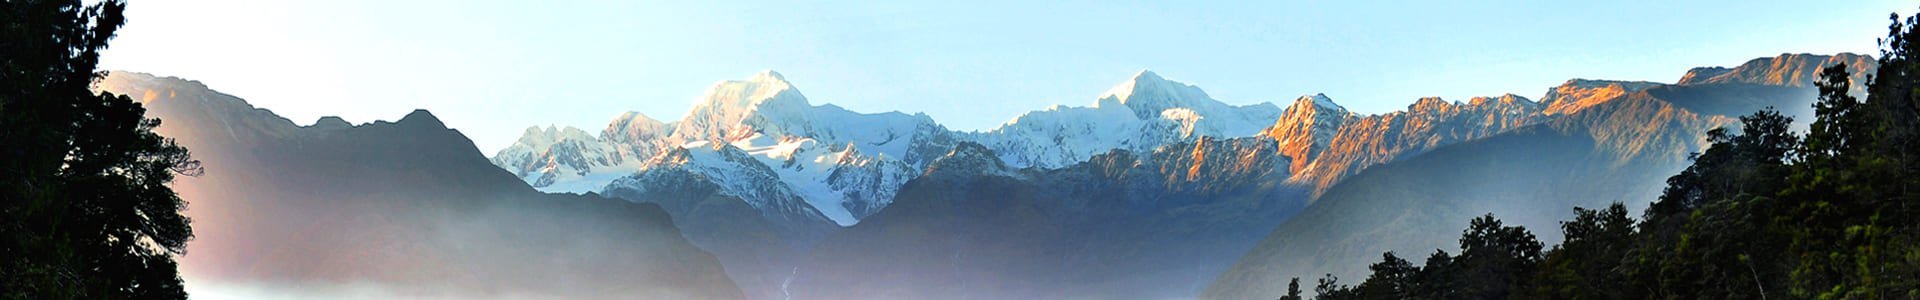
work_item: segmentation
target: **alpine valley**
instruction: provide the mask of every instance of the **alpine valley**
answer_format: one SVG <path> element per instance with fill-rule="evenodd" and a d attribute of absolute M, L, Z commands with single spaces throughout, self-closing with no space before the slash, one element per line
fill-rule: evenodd
<path fill-rule="evenodd" d="M 529 127 L 516 143 L 493 154 L 491 161 L 540 191 L 601 196 L 660 205 L 691 243 L 714 254 L 748 299 L 1058 299 L 1268 298 L 1282 293 L 1287 278 L 1334 274 L 1349 279 L 1364 274 L 1369 252 L 1421 253 L 1447 246 L 1462 221 L 1492 211 L 1529 228 L 1550 228 L 1573 207 L 1598 207 L 1617 201 L 1645 208 L 1667 177 L 1685 166 L 1688 156 L 1706 146 L 1705 131 L 1735 124 L 1734 117 L 1772 106 L 1801 120 L 1810 120 L 1814 73 L 1821 67 L 1844 62 L 1861 72 L 1874 66 L 1869 56 L 1843 55 L 1782 54 L 1735 66 L 1687 70 L 1675 83 L 1571 79 L 1535 98 L 1508 93 L 1458 100 L 1416 98 L 1402 111 L 1366 115 L 1350 111 L 1325 94 L 1302 95 L 1285 104 L 1236 105 L 1212 98 L 1198 87 L 1143 70 L 1094 98 L 1090 106 L 1056 106 L 1033 111 L 984 131 L 951 130 L 924 114 L 855 112 L 810 100 L 789 80 L 773 70 L 713 85 L 679 120 L 663 120 L 633 112 L 621 113 L 596 134 L 579 128 Z"/>
<path fill-rule="evenodd" d="M 807 98 L 795 84 L 773 70 L 715 84 L 684 115 L 668 120 L 633 112 L 620 113 L 599 130 L 552 126 L 527 128 L 517 142 L 488 156 L 424 109 L 390 121 L 354 124 L 329 116 L 303 126 L 191 80 L 115 71 L 94 88 L 133 97 L 164 121 L 157 131 L 179 140 L 206 164 L 206 175 L 175 182 L 198 224 L 207 224 L 181 267 L 189 277 L 281 284 L 328 282 L 378 285 L 401 297 L 461 297 L 510 290 L 528 297 L 722 299 L 1266 299 L 1283 294 L 1287 278 L 1362 278 L 1374 253 L 1419 254 L 1450 247 L 1465 220 L 1490 212 L 1530 228 L 1554 228 L 1571 209 L 1622 202 L 1638 211 L 1705 145 L 1708 130 L 1737 125 L 1735 118 L 1769 106 L 1808 121 L 1818 68 L 1844 62 L 1863 75 L 1876 66 L 1870 56 L 1783 54 L 1732 67 L 1695 67 L 1673 83 L 1571 79 L 1535 98 L 1507 93 L 1465 99 L 1413 98 L 1404 110 L 1373 114 L 1350 111 L 1325 94 L 1300 95 L 1284 103 L 1233 104 L 1151 71 L 1134 73 L 1084 106 L 1055 106 L 1026 113 L 991 129 L 953 130 L 924 114 L 859 112 Z M 1557 243 L 1558 231 L 1537 230 L 1543 242 Z M 559 288 L 531 283 L 568 282 Z"/>
<path fill-rule="evenodd" d="M 538 193 L 489 163 L 463 134 L 448 128 L 430 112 L 414 111 L 397 120 L 352 124 L 335 117 L 324 117 L 305 127 L 192 80 L 115 71 L 94 87 L 142 101 L 149 115 L 165 121 L 155 130 L 191 148 L 196 159 L 204 161 L 205 174 L 174 181 L 173 186 L 194 208 L 186 213 L 200 229 L 182 261 L 181 276 L 204 286 L 268 286 L 276 290 L 259 298 L 466 298 L 496 296 L 547 298 L 621 298 L 637 295 L 664 298 L 739 298 L 743 295 L 713 255 L 692 245 L 660 206 L 591 196 Z"/>

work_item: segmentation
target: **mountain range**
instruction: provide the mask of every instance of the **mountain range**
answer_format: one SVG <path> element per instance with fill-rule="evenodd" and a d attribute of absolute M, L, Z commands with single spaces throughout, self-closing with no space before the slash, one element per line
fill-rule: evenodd
<path fill-rule="evenodd" d="M 191 277 L 220 281 L 301 286 L 317 282 L 371 284 L 404 296 L 457 297 L 514 292 L 536 297 L 820 299 L 853 298 L 1172 298 L 1245 299 L 1277 297 L 1287 278 L 1329 274 L 1355 279 L 1378 252 L 1394 251 L 1408 257 L 1447 247 L 1466 219 L 1490 212 L 1557 242 L 1556 222 L 1577 206 L 1596 207 L 1617 201 L 1641 208 L 1704 141 L 1704 132 L 1767 106 L 1808 120 L 1812 76 L 1819 67 L 1844 62 L 1859 71 L 1874 68 L 1867 56 L 1785 54 L 1731 67 L 1694 68 L 1674 83 L 1574 79 L 1549 89 L 1537 100 L 1511 93 L 1453 101 L 1433 97 L 1416 99 L 1404 110 L 1377 114 L 1353 113 L 1323 94 L 1302 95 L 1287 104 L 1228 105 L 1196 87 L 1147 71 L 1135 73 L 1085 106 L 1055 106 L 1027 113 L 990 130 L 951 131 L 924 114 L 858 112 L 812 101 L 782 75 L 772 71 L 714 84 L 680 119 L 663 121 L 635 112 L 621 113 L 598 132 L 566 127 L 529 127 L 513 145 L 484 158 L 465 137 L 422 110 L 397 120 L 355 124 L 329 116 L 304 127 L 193 81 L 116 71 L 96 88 L 139 98 L 162 123 L 159 133 L 178 139 L 206 164 L 207 174 L 175 183 L 201 230 L 182 268 Z"/>
<path fill-rule="evenodd" d="M 1278 227 L 1200 295 L 1202 299 L 1267 299 L 1283 293 L 1290 277 L 1309 282 L 1328 274 L 1357 283 L 1379 253 L 1391 251 L 1402 257 L 1422 258 L 1440 249 L 1456 249 L 1454 243 L 1469 219 L 1491 212 L 1509 224 L 1523 225 L 1550 245 L 1561 240 L 1558 222 L 1571 217 L 1573 207 L 1598 208 L 1620 201 L 1636 212 L 1644 209 L 1665 185 L 1665 178 L 1685 167 L 1689 156 L 1705 146 L 1706 130 L 1736 125 L 1735 118 L 1771 107 L 1802 121 L 1811 120 L 1813 74 L 1823 67 L 1845 62 L 1854 74 L 1868 74 L 1876 65 L 1870 57 L 1842 53 L 1834 56 L 1792 55 L 1755 59 L 1735 68 L 1695 68 L 1674 84 L 1615 83 L 1575 80 L 1549 92 L 1549 100 L 1558 95 L 1588 95 L 1579 109 L 1560 110 L 1547 121 L 1370 168 L 1333 185 L 1311 206 Z M 1581 92 L 1568 86 L 1605 86 L 1605 90 Z M 1855 76 L 1856 88 L 1865 84 L 1864 78 Z"/>
<path fill-rule="evenodd" d="M 204 168 L 204 175 L 178 178 L 172 186 L 190 206 L 185 215 L 193 220 L 195 238 L 180 261 L 189 289 L 250 286 L 272 291 L 271 297 L 310 298 L 462 298 L 485 297 L 584 298 L 738 299 L 745 297 L 714 256 L 690 243 L 660 206 L 587 195 L 541 194 L 491 163 L 460 133 L 447 127 L 428 111 L 413 111 L 398 120 L 351 124 L 337 117 L 324 117 L 305 127 L 192 80 L 115 71 L 95 86 L 98 90 L 130 96 L 144 103 L 148 116 L 163 120 L 155 131 L 187 147 Z"/>
<path fill-rule="evenodd" d="M 1406 239 L 1415 229 L 1451 228 L 1478 213 L 1524 214 L 1522 224 L 1543 229 L 1575 205 L 1594 207 L 1616 200 L 1638 204 L 1701 143 L 1704 130 L 1727 125 L 1730 118 L 1772 105 L 1794 115 L 1809 115 L 1811 73 L 1836 61 L 1870 69 L 1867 56 L 1785 54 L 1730 68 L 1695 68 L 1676 83 L 1574 79 L 1549 89 L 1538 101 L 1514 94 L 1471 98 L 1464 102 L 1421 97 L 1401 111 L 1367 115 L 1352 113 L 1324 94 L 1302 95 L 1285 107 L 1268 103 L 1235 106 L 1212 98 L 1199 88 L 1143 70 L 1081 107 L 1056 106 L 1028 113 L 987 131 L 950 131 L 924 115 L 854 113 L 833 105 L 813 105 L 784 77 L 772 71 L 714 85 L 681 120 L 662 122 L 631 112 L 616 118 L 597 136 L 573 128 L 531 127 L 519 142 L 495 154 L 493 161 L 544 192 L 591 192 L 662 205 L 684 226 L 691 242 L 716 253 L 750 298 L 1058 298 L 1062 297 L 1141 298 L 1189 297 L 1205 290 L 1210 298 L 1268 297 L 1219 291 L 1273 282 L 1271 277 L 1240 281 L 1235 274 L 1293 268 L 1352 275 L 1365 263 L 1330 259 L 1307 268 L 1254 259 L 1283 245 L 1314 250 L 1310 255 L 1278 254 L 1293 260 L 1314 260 L 1356 250 L 1377 252 L 1433 244 L 1431 239 Z M 1382 191 L 1414 193 L 1424 194 L 1384 202 Z M 1465 203 L 1450 211 L 1426 207 L 1450 201 Z M 1535 189 L 1494 188 L 1533 181 Z M 1421 220 L 1398 217 L 1393 211 L 1421 215 Z M 1312 248 L 1322 242 L 1353 247 Z"/>
<path fill-rule="evenodd" d="M 820 250 L 815 245 L 858 245 L 865 242 L 833 242 L 861 231 L 853 228 L 905 196 L 906 184 L 932 172 L 933 164 L 969 143 L 991 154 L 995 163 L 1033 189 L 1086 191 L 1082 193 L 1053 193 L 1062 206 L 1047 206 L 1056 215 L 1085 215 L 1072 231 L 1092 235 L 1121 229 L 1109 224 L 1164 223 L 1168 226 L 1211 228 L 1220 239 L 1204 256 L 1158 248 L 1137 257 L 1228 257 L 1236 255 L 1287 215 L 1305 205 L 1322 182 L 1330 182 L 1364 165 L 1494 133 L 1521 124 L 1541 106 L 1519 96 L 1483 97 L 1464 104 L 1428 97 L 1403 112 L 1363 116 L 1346 111 L 1323 95 L 1302 96 L 1285 110 L 1270 103 L 1236 106 L 1213 99 L 1198 88 L 1143 70 L 1083 107 L 1058 106 L 1022 115 L 998 128 L 980 132 L 949 131 L 923 115 L 853 113 L 832 105 L 812 105 L 782 75 L 768 70 L 745 80 L 716 83 L 682 120 L 663 123 L 633 112 L 621 115 L 596 137 L 574 128 L 532 127 L 518 142 L 494 155 L 493 162 L 521 176 L 527 183 L 551 192 L 593 192 L 626 199 L 655 199 L 685 225 L 691 241 L 716 253 L 753 299 L 790 294 L 791 286 L 824 276 L 804 276 L 800 265 L 812 260 L 809 253 L 864 253 Z M 1192 270 L 1179 275 L 1194 288 L 1227 265 L 1225 259 L 1206 261 L 1160 260 Z M 1198 214 L 1159 215 L 1164 210 L 1229 210 L 1256 206 L 1234 218 Z M 1082 205 L 1109 205 L 1091 194 L 1126 198 L 1115 209 L 1089 213 Z M 1378 128 L 1409 133 L 1390 136 L 1367 133 Z M 1063 174 L 1095 174 L 1089 177 L 1055 176 Z"/>

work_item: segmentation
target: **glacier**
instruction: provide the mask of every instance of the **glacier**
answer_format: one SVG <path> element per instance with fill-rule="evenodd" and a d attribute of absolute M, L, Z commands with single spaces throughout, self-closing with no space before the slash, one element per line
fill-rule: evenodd
<path fill-rule="evenodd" d="M 1165 145 L 1214 138 L 1250 137 L 1264 134 L 1284 112 L 1271 102 L 1235 106 L 1212 98 L 1197 87 L 1142 70 L 1097 96 L 1091 105 L 1078 107 L 1058 106 L 1027 113 L 990 130 L 968 132 L 948 130 L 924 114 L 854 112 L 831 104 L 814 105 L 782 75 L 769 69 L 742 80 L 721 81 L 710 87 L 687 114 L 672 122 L 662 122 L 633 111 L 616 116 L 597 137 L 575 128 L 530 127 L 518 142 L 494 154 L 493 161 L 544 192 L 565 193 L 604 192 L 613 187 L 644 191 L 665 173 L 686 172 L 722 187 L 723 193 L 742 198 L 762 211 L 800 214 L 801 219 L 817 217 L 845 228 L 887 206 L 902 185 L 922 174 L 932 161 L 947 154 L 960 141 L 981 144 L 1009 168 L 1053 169 L 1076 164 L 1117 149 L 1147 153 Z M 1323 96 L 1314 103 L 1338 107 Z"/>

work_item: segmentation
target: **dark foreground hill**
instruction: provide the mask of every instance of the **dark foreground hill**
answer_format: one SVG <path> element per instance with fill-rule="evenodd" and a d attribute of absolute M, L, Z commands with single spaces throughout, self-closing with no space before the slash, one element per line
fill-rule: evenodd
<path fill-rule="evenodd" d="M 487 161 L 463 135 L 446 127 L 427 111 L 414 111 L 398 121 L 354 125 L 337 118 L 325 118 L 305 127 L 194 82 L 135 73 L 115 73 L 97 88 L 127 95 L 146 103 L 151 117 L 163 118 L 159 133 L 177 139 L 205 164 L 205 175 L 179 179 L 174 186 L 190 205 L 188 213 L 197 233 L 181 266 L 190 290 L 196 285 L 258 285 L 283 296 L 304 293 L 353 297 L 509 297 L 731 299 L 743 297 L 712 256 L 688 243 L 660 207 L 593 196 L 541 194 Z"/>

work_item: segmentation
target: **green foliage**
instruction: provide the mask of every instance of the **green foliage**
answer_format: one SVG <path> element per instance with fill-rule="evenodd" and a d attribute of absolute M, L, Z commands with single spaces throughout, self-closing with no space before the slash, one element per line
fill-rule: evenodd
<path fill-rule="evenodd" d="M 1920 299 L 1920 187 L 1920 102 L 1920 37 L 1920 18 L 1894 16 L 1874 74 L 1868 77 L 1862 102 L 1844 64 L 1827 67 L 1819 73 L 1815 118 L 1804 138 L 1791 130 L 1792 120 L 1769 108 L 1741 118 L 1739 133 L 1719 128 L 1708 133 L 1709 148 L 1692 156 L 1692 165 L 1667 180 L 1668 186 L 1636 223 L 1620 203 L 1601 210 L 1575 209 L 1575 219 L 1561 223 L 1566 240 L 1544 254 L 1523 228 L 1505 227 L 1490 215 L 1475 219 L 1461 238 L 1462 254 L 1456 258 L 1439 251 L 1419 269 L 1389 253 L 1371 269 L 1375 273 L 1353 290 L 1322 281 L 1323 298 L 1397 299 L 1462 299 L 1531 298 L 1564 299 L 1771 299 L 1794 298 L 1847 299 Z"/>
<path fill-rule="evenodd" d="M 183 253 L 192 234 L 187 219 L 179 214 L 186 204 L 167 186 L 175 174 L 197 175 L 198 163 L 189 159 L 187 150 L 152 132 L 160 120 L 144 118 L 144 107 L 125 96 L 91 92 L 90 85 L 105 74 L 95 71 L 99 53 L 123 22 L 123 1 L 104 1 L 84 6 L 80 0 L 0 0 L 0 54 L 0 96 L 0 145 L 0 209 L 0 297 L 42 299 L 185 298 L 172 257 Z"/>
<path fill-rule="evenodd" d="M 1383 260 L 1370 266 L 1372 273 L 1369 278 L 1356 288 L 1356 292 L 1364 298 L 1383 298 L 1404 299 L 1413 295 L 1413 284 L 1419 269 L 1406 260 L 1397 257 L 1391 252 L 1385 252 L 1383 256 Z"/>
<path fill-rule="evenodd" d="M 1576 218 L 1561 223 L 1565 240 L 1550 251 L 1534 280 L 1538 284 L 1534 293 L 1542 298 L 1559 299 L 1617 299 L 1625 297 L 1625 279 L 1621 268 L 1635 232 L 1635 222 L 1628 215 L 1628 211 L 1622 203 L 1615 203 L 1602 210 L 1575 208 Z"/>
<path fill-rule="evenodd" d="M 1357 296 L 1354 290 L 1349 286 L 1339 284 L 1337 276 L 1330 274 L 1326 274 L 1323 278 L 1319 279 L 1315 289 L 1316 294 L 1315 299 L 1318 300 L 1344 299 L 1353 299 Z"/>
<path fill-rule="evenodd" d="M 1461 295 L 1468 298 L 1483 299 L 1507 298 L 1511 294 L 1524 289 L 1528 277 L 1542 259 L 1542 244 L 1522 226 L 1506 226 L 1492 215 L 1488 214 L 1472 221 L 1460 241 L 1462 254 L 1454 260 L 1464 271 L 1466 283 L 1461 290 Z"/>
<path fill-rule="evenodd" d="M 1426 261 L 1423 267 L 1416 273 L 1411 294 L 1420 298 L 1431 299 L 1457 299 L 1463 297 L 1460 291 L 1468 279 L 1462 276 L 1460 265 L 1455 263 L 1454 258 L 1444 251 L 1436 250 Z"/>
<path fill-rule="evenodd" d="M 1424 266 L 1418 267 L 1390 252 L 1384 253 L 1381 261 L 1370 266 L 1373 273 L 1358 287 L 1339 286 L 1335 277 L 1330 274 L 1321 279 L 1316 299 L 1500 299 L 1524 296 L 1532 275 L 1542 260 L 1541 245 L 1529 231 L 1520 226 L 1506 226 L 1490 214 L 1473 220 L 1469 228 L 1463 232 L 1461 240 L 1462 254 L 1456 258 L 1443 251 L 1438 251 L 1428 258 Z"/>
<path fill-rule="evenodd" d="M 1287 290 L 1287 294 L 1277 299 L 1281 300 L 1303 300 L 1302 291 L 1299 284 L 1299 278 L 1291 278 L 1288 284 Z"/>

